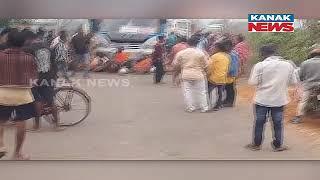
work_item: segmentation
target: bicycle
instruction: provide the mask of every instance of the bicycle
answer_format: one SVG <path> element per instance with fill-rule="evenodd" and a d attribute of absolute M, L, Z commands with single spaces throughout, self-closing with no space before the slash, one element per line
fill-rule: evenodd
<path fill-rule="evenodd" d="M 72 85 L 68 86 L 64 86 L 58 87 L 54 90 L 54 102 L 57 108 L 59 118 L 59 122 L 57 126 L 64 127 L 74 126 L 82 122 L 87 118 L 91 111 L 91 99 L 89 95 L 83 90 Z M 41 113 L 41 117 L 44 117 L 45 120 L 51 124 L 55 123 L 54 122 L 51 107 L 47 106 L 48 105 L 43 105 Z M 77 108 L 77 104 L 80 105 L 78 104 L 83 103 L 84 107 L 81 109 Z M 76 104 L 74 104 L 74 100 L 80 100 L 80 102 Z"/>

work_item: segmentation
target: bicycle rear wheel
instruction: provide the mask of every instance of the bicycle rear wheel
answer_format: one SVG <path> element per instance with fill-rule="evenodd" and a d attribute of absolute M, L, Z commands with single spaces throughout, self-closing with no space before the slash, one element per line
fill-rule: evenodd
<path fill-rule="evenodd" d="M 55 103 L 57 107 L 59 116 L 59 125 L 62 126 L 73 126 L 78 124 L 85 120 L 88 116 L 91 110 L 91 102 L 90 98 L 87 94 L 87 93 L 82 90 L 78 88 L 72 87 L 60 87 L 55 90 Z"/>

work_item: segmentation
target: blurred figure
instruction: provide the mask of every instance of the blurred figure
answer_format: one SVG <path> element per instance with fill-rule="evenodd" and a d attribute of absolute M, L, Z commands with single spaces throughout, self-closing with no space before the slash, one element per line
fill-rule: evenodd
<path fill-rule="evenodd" d="M 89 68 L 90 60 L 89 48 L 90 40 L 90 36 L 87 36 L 84 32 L 83 28 L 79 28 L 78 33 L 72 38 L 71 42 L 72 46 L 75 51 L 75 58 L 77 62 L 77 63 L 81 66 L 79 67 L 84 69 L 84 72 L 83 77 L 85 78 L 89 78 L 89 74 L 90 66 Z"/>
<path fill-rule="evenodd" d="M 46 30 L 44 28 L 40 27 L 37 32 L 38 40 L 42 40 L 40 41 L 47 43 L 46 40 L 45 36 L 46 32 Z"/>
<path fill-rule="evenodd" d="M 68 40 L 68 36 L 66 31 L 60 31 L 59 34 L 59 38 L 57 43 L 53 48 L 55 62 L 57 65 L 58 72 L 61 73 L 62 76 L 66 81 L 71 82 L 70 78 L 69 80 L 68 69 L 68 62 L 67 64 L 68 53 L 67 44 Z"/>
<path fill-rule="evenodd" d="M 223 104 L 223 107 L 233 107 L 235 103 L 236 93 L 237 93 L 236 88 L 236 81 L 239 74 L 240 64 L 239 60 L 240 62 L 239 56 L 236 52 L 235 50 L 231 50 L 230 54 L 230 65 L 228 71 L 227 83 L 225 87 L 226 94 L 226 98 Z M 233 49 L 233 44 L 231 40 L 227 42 L 229 47 L 228 49 Z"/>
<path fill-rule="evenodd" d="M 186 38 L 181 38 L 179 42 L 180 43 L 178 43 L 172 47 L 170 54 L 168 56 L 168 63 L 167 61 L 166 65 L 172 65 L 174 59 L 177 53 L 185 49 L 189 48 L 189 46 Z M 176 69 L 178 70 L 173 70 L 172 81 L 174 86 L 179 86 L 180 82 L 179 82 L 180 80 L 179 79 L 180 69 Z"/>
<path fill-rule="evenodd" d="M 155 84 L 159 84 L 163 78 L 163 77 L 165 73 L 163 63 L 165 55 L 166 50 L 165 49 L 165 40 L 164 36 L 160 36 L 159 35 L 157 44 L 155 45 L 155 49 L 152 55 L 152 58 L 153 64 L 156 68 L 154 78 L 154 82 Z"/>
<path fill-rule="evenodd" d="M 97 72 L 106 71 L 107 62 L 109 62 L 110 61 L 106 55 L 104 53 L 100 52 L 96 52 L 96 54 L 93 60 L 91 61 L 90 66 L 90 70 L 94 72 Z"/>
<path fill-rule="evenodd" d="M 173 61 L 176 54 L 182 50 L 183 50 L 189 47 L 188 42 L 187 44 L 187 39 L 185 37 L 181 37 L 181 39 L 180 37 L 178 43 L 174 45 L 171 49 L 170 54 L 169 52 L 168 57 L 167 61 L 168 60 L 166 64 L 170 65 L 170 63 L 171 65 Z"/>
<path fill-rule="evenodd" d="M 211 57 L 215 52 L 214 51 L 215 47 L 214 49 L 216 40 L 216 35 L 214 34 L 210 34 L 208 38 L 208 41 L 207 50 L 206 50 Z"/>
<path fill-rule="evenodd" d="M 198 41 L 196 37 L 188 39 L 188 44 L 190 47 L 180 51 L 176 55 L 173 63 L 175 70 L 181 69 L 182 88 L 186 105 L 186 112 L 192 112 L 199 108 L 201 109 L 201 112 L 205 112 L 209 111 L 208 97 L 207 84 L 206 71 L 208 58 L 203 51 L 196 48 Z"/>
<path fill-rule="evenodd" d="M 46 38 L 46 41 L 50 46 L 55 37 L 54 36 L 54 32 L 55 31 L 51 30 L 50 31 L 49 30 Z"/>
<path fill-rule="evenodd" d="M 25 53 L 22 49 L 25 41 L 23 34 L 17 31 L 13 31 L 8 34 L 7 44 L 10 48 L 0 52 L 0 123 L 0 158 L 4 156 L 7 152 L 3 141 L 4 131 L 3 123 L 4 123 L 10 119 L 14 122 L 17 129 L 16 134 L 16 144 L 13 159 L 18 160 L 27 160 L 30 158 L 22 152 L 23 145 L 26 135 L 26 120 L 33 118 L 35 114 L 34 98 L 31 92 L 32 85 L 29 81 L 37 79 L 37 67 L 35 59 L 31 54 Z"/>
<path fill-rule="evenodd" d="M 246 69 L 248 64 L 249 56 L 249 46 L 247 42 L 245 41 L 245 37 L 241 34 L 240 34 L 235 37 L 235 44 L 236 44 L 234 49 L 239 56 L 240 62 L 240 75 L 242 75 L 246 74 Z"/>
<path fill-rule="evenodd" d="M 129 56 L 125 51 L 124 53 L 124 48 L 125 47 L 122 46 L 118 47 L 118 49 L 114 57 L 114 61 L 121 66 L 125 66 L 129 68 L 131 67 L 130 64 L 130 62 L 128 62 L 129 58 Z"/>
<path fill-rule="evenodd" d="M 178 39 L 175 33 L 173 32 L 171 32 L 168 36 L 168 38 L 166 40 L 166 45 L 165 45 L 168 53 L 169 52 L 170 52 L 172 47 L 177 43 Z"/>
<path fill-rule="evenodd" d="M 0 51 L 5 49 L 8 48 L 7 40 L 8 38 L 8 34 L 13 31 L 18 31 L 18 29 L 14 28 L 6 28 L 2 30 L 0 34 Z"/>
<path fill-rule="evenodd" d="M 43 39 L 42 34 L 35 34 L 31 31 L 24 31 L 23 33 L 25 40 L 24 51 L 30 53 L 35 57 L 35 61 L 37 66 L 38 79 L 32 90 L 33 95 L 35 100 L 35 104 L 37 115 L 35 118 L 34 125 L 32 130 L 37 131 L 40 129 L 40 119 L 42 110 L 44 106 L 51 107 L 52 111 L 53 118 L 53 122 L 56 122 L 54 127 L 57 131 L 59 129 L 58 122 L 59 124 L 58 118 L 58 114 L 57 109 L 54 102 L 54 92 L 55 82 L 57 78 L 57 68 L 53 53 L 48 45 Z"/>
<path fill-rule="evenodd" d="M 216 88 L 217 88 L 218 94 L 217 93 L 218 98 L 216 104 L 213 108 L 213 110 L 217 111 L 223 107 L 223 92 L 227 83 L 228 73 L 231 58 L 229 54 L 231 50 L 230 47 L 230 40 L 226 39 L 219 41 L 215 45 L 216 54 L 212 55 L 209 61 L 208 72 L 208 78 L 209 82 L 208 85 L 209 95 L 212 99 L 211 95 L 212 91 Z"/>
<path fill-rule="evenodd" d="M 283 61 L 282 57 L 276 56 L 277 50 L 276 46 L 272 44 L 264 46 L 260 48 L 260 53 L 263 60 L 256 64 L 252 70 L 249 81 L 249 84 L 257 87 L 255 96 L 254 100 L 255 112 L 255 120 L 253 134 L 253 142 L 245 147 L 251 150 L 260 150 L 263 139 L 264 129 L 268 114 L 271 114 L 272 119 L 273 131 L 273 141 L 271 145 L 275 151 L 283 151 L 288 149 L 288 147 L 283 145 L 283 127 L 284 107 L 289 103 L 288 90 L 289 85 L 297 85 L 297 78 L 294 72 L 294 68 L 291 64 L 286 61 Z"/>
<path fill-rule="evenodd" d="M 305 108 L 308 101 L 308 99 L 311 93 L 311 90 L 315 87 L 320 86 L 320 48 L 315 48 L 317 49 L 312 50 L 309 55 L 308 60 L 304 61 L 300 66 L 300 69 L 298 73 L 300 81 L 302 85 L 302 93 L 297 109 L 297 116 L 292 119 L 292 123 L 296 124 L 301 122 L 305 113 Z"/>
<path fill-rule="evenodd" d="M 199 41 L 197 45 L 197 49 L 198 48 L 204 51 L 205 53 L 207 50 L 207 48 L 209 44 L 209 42 L 208 38 L 210 34 L 210 32 L 206 32 L 208 33 L 203 33 L 205 34 L 201 35 L 201 39 Z"/>

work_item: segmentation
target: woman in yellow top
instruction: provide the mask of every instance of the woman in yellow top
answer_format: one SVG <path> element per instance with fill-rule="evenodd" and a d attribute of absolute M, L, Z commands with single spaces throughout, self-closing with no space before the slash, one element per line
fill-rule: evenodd
<path fill-rule="evenodd" d="M 215 44 L 215 48 L 216 54 L 212 55 L 209 61 L 208 68 L 208 87 L 209 95 L 211 95 L 212 90 L 215 88 L 219 89 L 218 90 L 218 97 L 217 102 L 213 109 L 214 110 L 216 111 L 222 108 L 222 96 L 224 89 L 225 85 L 227 84 L 229 80 L 228 78 L 228 74 L 230 63 L 230 56 L 229 54 L 231 50 L 232 45 L 232 41 L 228 39 L 225 39 L 220 41 Z"/>

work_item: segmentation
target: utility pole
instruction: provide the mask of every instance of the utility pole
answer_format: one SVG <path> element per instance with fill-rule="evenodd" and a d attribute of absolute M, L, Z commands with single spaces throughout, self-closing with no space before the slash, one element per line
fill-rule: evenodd
<path fill-rule="evenodd" d="M 164 34 L 163 35 L 166 33 L 167 19 L 160 19 L 160 34 Z"/>

